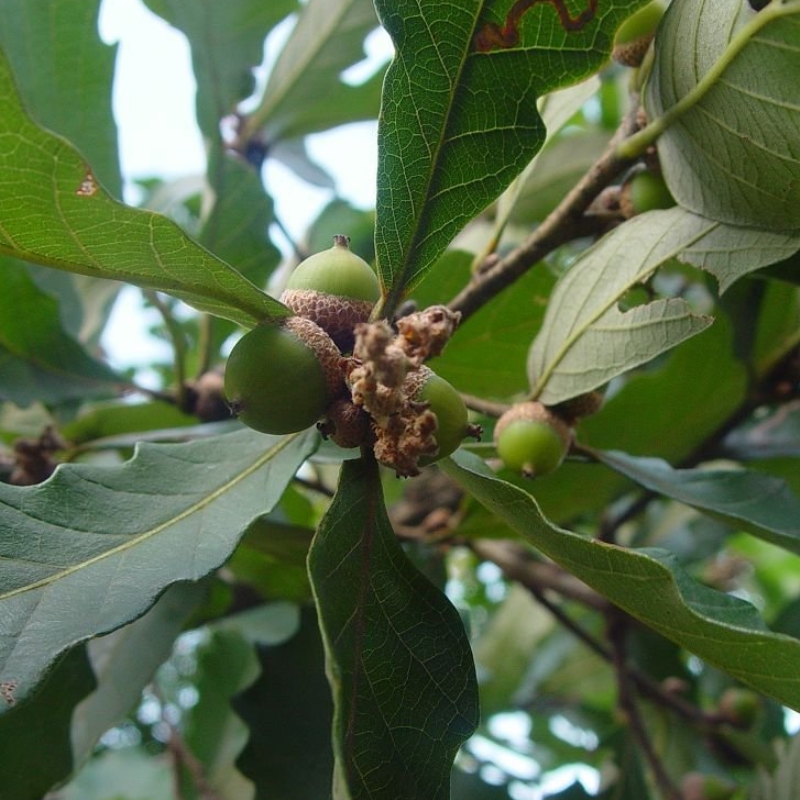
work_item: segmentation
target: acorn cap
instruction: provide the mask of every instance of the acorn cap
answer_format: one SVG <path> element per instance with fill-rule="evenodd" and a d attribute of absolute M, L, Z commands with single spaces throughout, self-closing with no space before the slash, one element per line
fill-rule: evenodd
<path fill-rule="evenodd" d="M 315 354 L 323 370 L 329 397 L 334 398 L 342 395 L 346 390 L 341 354 L 329 335 L 318 325 L 312 321 L 300 316 L 293 316 L 282 322 L 283 326 L 304 342 Z"/>
<path fill-rule="evenodd" d="M 325 330 L 343 351 L 352 351 L 354 338 L 353 329 L 357 323 L 367 321 L 380 296 L 380 287 L 377 277 L 369 264 L 349 250 L 349 237 L 342 235 L 337 235 L 331 248 L 308 257 L 298 265 L 289 278 L 280 300 L 297 314 L 312 320 Z"/>
<path fill-rule="evenodd" d="M 570 427 L 562 418 L 538 401 L 527 401 L 513 405 L 499 418 L 494 430 L 495 440 L 513 422 L 522 420 L 540 422 L 549 425 L 555 429 L 559 436 L 567 446 L 571 443 L 572 435 Z"/>

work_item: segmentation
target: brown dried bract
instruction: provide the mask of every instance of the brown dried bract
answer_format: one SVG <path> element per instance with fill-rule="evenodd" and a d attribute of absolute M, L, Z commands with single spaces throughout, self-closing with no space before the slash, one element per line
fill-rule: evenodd
<path fill-rule="evenodd" d="M 455 312 L 444 306 L 439 305 L 430 307 L 422 311 L 410 314 L 397 320 L 400 344 L 412 362 L 419 365 L 429 358 L 439 355 L 453 334 L 459 323 L 461 316 L 460 312 Z"/>
<path fill-rule="evenodd" d="M 421 362 L 430 354 L 440 352 L 457 324 L 459 316 L 442 307 L 434 307 L 398 320 L 400 331 L 397 335 L 386 321 L 357 324 L 353 357 L 348 363 L 346 380 L 351 389 L 353 404 L 361 407 L 371 416 L 375 456 L 382 463 L 393 468 L 399 476 L 412 476 L 419 473 L 419 458 L 437 453 L 438 446 L 435 436 L 437 425 L 436 415 L 415 399 L 431 372 Z"/>

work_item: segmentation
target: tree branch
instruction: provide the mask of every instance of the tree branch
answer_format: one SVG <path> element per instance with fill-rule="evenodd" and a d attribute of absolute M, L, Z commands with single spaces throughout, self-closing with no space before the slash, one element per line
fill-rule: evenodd
<path fill-rule="evenodd" d="M 634 96 L 628 113 L 598 160 L 549 215 L 532 233 L 524 243 L 474 276 L 473 280 L 449 303 L 450 309 L 461 313 L 463 321 L 522 275 L 532 266 L 558 247 L 581 236 L 596 232 L 598 220 L 585 213 L 592 202 L 607 185 L 635 159 L 621 157 L 618 152 L 620 143 L 637 131 L 638 96 Z"/>
<path fill-rule="evenodd" d="M 623 713 L 631 734 L 636 741 L 644 756 L 663 795 L 666 800 L 682 800 L 681 792 L 668 774 L 662 761 L 655 749 L 637 704 L 634 688 L 626 657 L 627 619 L 614 611 L 607 615 L 608 623 L 608 635 L 612 648 L 612 661 L 617 679 L 619 706 Z"/>

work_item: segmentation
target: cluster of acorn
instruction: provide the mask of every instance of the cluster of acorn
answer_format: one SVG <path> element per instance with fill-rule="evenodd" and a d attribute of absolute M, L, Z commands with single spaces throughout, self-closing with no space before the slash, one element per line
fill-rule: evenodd
<path fill-rule="evenodd" d="M 335 236 L 333 248 L 306 258 L 292 274 L 280 299 L 296 314 L 282 321 L 259 324 L 239 340 L 229 356 L 224 379 L 225 392 L 233 412 L 248 427 L 271 435 L 298 432 L 316 424 L 322 433 L 343 447 L 373 446 L 379 459 L 402 475 L 414 475 L 419 468 L 453 453 L 467 435 L 475 435 L 476 427 L 469 425 L 467 407 L 456 389 L 425 365 L 401 370 L 397 385 L 385 378 L 372 379 L 382 368 L 378 360 L 376 371 L 367 369 L 360 388 L 351 379 L 365 363 L 352 354 L 357 330 L 363 331 L 380 296 L 378 279 L 368 263 L 350 251 L 347 236 Z M 548 474 L 561 464 L 572 442 L 572 423 L 595 410 L 599 402 L 595 394 L 584 396 L 580 409 L 572 402 L 569 407 L 550 409 L 535 401 L 516 404 L 499 419 L 495 429 L 496 450 L 507 467 L 531 477 Z M 405 438 L 380 440 L 387 427 L 378 409 L 388 395 L 380 395 L 383 390 L 400 397 L 410 417 L 396 414 L 396 421 L 420 428 Z M 420 441 L 418 453 L 399 452 L 408 441 Z M 363 398 L 363 381 L 372 382 L 372 403 Z M 377 324 L 370 329 L 376 338 L 389 326 Z"/>
<path fill-rule="evenodd" d="M 296 314 L 282 321 L 259 324 L 236 343 L 227 362 L 224 385 L 231 409 L 245 425 L 263 433 L 284 434 L 301 431 L 316 423 L 324 434 L 345 448 L 371 444 L 374 439 L 374 422 L 365 409 L 354 403 L 346 378 L 353 366 L 352 353 L 357 326 L 367 322 L 381 294 L 378 279 L 369 265 L 350 250 L 348 236 L 335 236 L 333 248 L 306 258 L 293 272 L 280 299 Z M 411 402 L 434 413 L 436 452 L 420 454 L 420 466 L 453 453 L 469 431 L 466 406 L 453 387 L 426 367 L 411 371 L 407 388 Z"/>

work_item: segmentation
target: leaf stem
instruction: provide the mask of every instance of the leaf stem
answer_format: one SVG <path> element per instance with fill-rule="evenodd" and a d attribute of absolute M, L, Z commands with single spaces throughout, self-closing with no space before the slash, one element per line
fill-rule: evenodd
<path fill-rule="evenodd" d="M 174 356 L 173 360 L 175 373 L 176 391 L 176 403 L 179 408 L 184 409 L 186 404 L 186 361 L 187 347 L 184 333 L 169 307 L 159 296 L 155 290 L 145 289 L 142 293 L 153 305 L 157 309 L 163 320 L 173 345 Z"/>
<path fill-rule="evenodd" d="M 660 116 L 653 120 L 637 133 L 619 143 L 617 147 L 617 156 L 621 159 L 634 159 L 642 155 L 656 140 L 661 134 L 701 100 L 718 81 L 725 71 L 758 31 L 770 22 L 778 18 L 799 13 L 800 4 L 786 0 L 784 3 L 772 3 L 759 12 L 747 23 L 739 29 L 731 39 L 723 53 L 697 83 L 694 88 Z"/>

